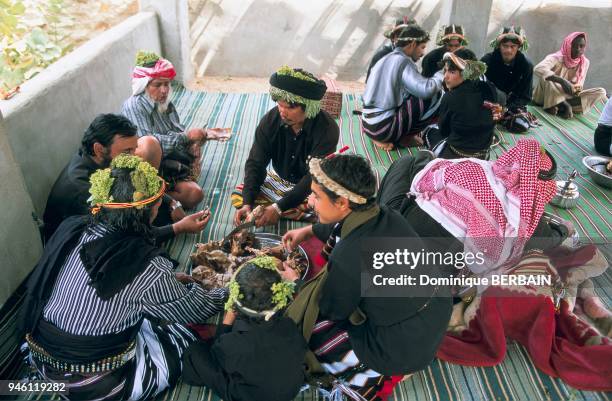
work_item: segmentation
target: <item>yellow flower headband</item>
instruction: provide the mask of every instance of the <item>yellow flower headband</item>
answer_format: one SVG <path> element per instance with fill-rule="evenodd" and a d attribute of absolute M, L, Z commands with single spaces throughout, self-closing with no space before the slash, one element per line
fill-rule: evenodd
<path fill-rule="evenodd" d="M 155 202 L 159 199 L 164 195 L 166 189 L 166 185 L 165 181 L 161 178 L 159 178 L 161 182 L 160 189 L 156 194 L 149 198 L 129 203 L 125 202 L 124 203 L 116 202 L 118 203 L 112 202 L 98 203 L 91 209 L 91 213 L 95 215 L 103 208 L 114 209 L 135 208 L 139 209 L 147 205 Z"/>
<path fill-rule="evenodd" d="M 158 176 L 155 168 L 138 156 L 123 154 L 115 157 L 111 162 L 110 168 L 102 169 L 98 170 L 91 175 L 89 191 L 91 195 L 88 200 L 92 206 L 92 214 L 96 214 L 100 211 L 102 207 L 115 209 L 128 208 L 141 208 L 156 201 L 165 193 L 166 185 L 163 179 Z M 132 184 L 135 190 L 132 196 L 133 202 L 115 202 L 111 194 L 111 190 L 114 180 L 110 171 L 115 168 L 123 168 L 132 170 L 130 174 Z"/>

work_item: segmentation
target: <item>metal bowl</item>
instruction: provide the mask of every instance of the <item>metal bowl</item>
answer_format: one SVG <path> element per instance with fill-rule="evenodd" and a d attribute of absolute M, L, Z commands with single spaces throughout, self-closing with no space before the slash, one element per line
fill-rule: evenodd
<path fill-rule="evenodd" d="M 606 167 L 605 163 L 607 163 L 612 159 L 607 157 L 599 156 L 587 156 L 582 159 L 582 162 L 586 168 L 593 181 L 597 184 L 608 188 L 612 188 L 612 176 L 606 173 Z"/>
<path fill-rule="evenodd" d="M 280 245 L 282 242 L 282 238 L 280 235 L 269 233 L 257 232 L 254 233 L 255 237 L 259 242 L 259 248 L 268 247 L 274 247 Z M 308 273 L 309 269 L 309 260 L 307 255 L 305 251 L 302 247 L 298 245 L 297 249 L 301 255 L 304 259 L 306 264 L 305 268 L 302 274 L 302 279 L 306 277 Z"/>

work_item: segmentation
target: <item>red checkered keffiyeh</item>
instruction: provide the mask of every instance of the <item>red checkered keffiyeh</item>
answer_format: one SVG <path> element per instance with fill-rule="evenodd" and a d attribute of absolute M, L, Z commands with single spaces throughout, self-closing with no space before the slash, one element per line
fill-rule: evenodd
<path fill-rule="evenodd" d="M 176 72 L 171 62 L 163 58 L 159 58 L 153 67 L 148 67 L 136 66 L 133 71 L 132 76 L 132 92 L 133 96 L 137 95 L 143 92 L 146 86 L 151 80 L 162 78 L 173 80 L 176 76 Z"/>
<path fill-rule="evenodd" d="M 438 159 L 431 162 L 414 177 L 410 192 L 415 195 L 419 206 L 453 235 L 464 243 L 464 251 L 475 253 L 480 252 L 484 254 L 485 264 L 468 266 L 475 273 L 480 274 L 501 270 L 521 256 L 524 245 L 531 236 L 539 222 L 545 206 L 555 194 L 555 181 L 544 181 L 537 178 L 541 170 L 549 170 L 553 164 L 550 158 L 541 151 L 539 143 L 532 139 L 519 140 L 517 145 L 504 154 L 496 161 L 487 161 L 471 158 L 450 160 Z"/>

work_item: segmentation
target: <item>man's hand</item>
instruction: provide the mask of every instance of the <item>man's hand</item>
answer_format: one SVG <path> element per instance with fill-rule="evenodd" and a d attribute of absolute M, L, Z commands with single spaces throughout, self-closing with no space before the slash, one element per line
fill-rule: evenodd
<path fill-rule="evenodd" d="M 296 270 L 292 269 L 288 264 L 285 260 L 283 263 L 283 270 L 278 272 L 284 280 L 292 282 L 298 279 L 299 279 L 299 275 Z"/>
<path fill-rule="evenodd" d="M 553 75 L 547 78 L 546 79 L 546 80 L 558 83 L 561 87 L 564 92 L 568 95 L 574 95 L 575 89 L 574 91 L 574 86 L 567 80 L 561 77 L 556 75 Z"/>
<path fill-rule="evenodd" d="M 277 223 L 281 217 L 277 210 L 271 205 L 265 208 L 263 213 L 260 217 L 256 218 L 255 222 L 256 227 L 260 227 L 269 225 L 273 225 Z"/>
<path fill-rule="evenodd" d="M 285 248 L 286 249 L 291 252 L 301 243 L 311 238 L 314 234 L 312 230 L 312 225 L 288 231 L 282 238 L 282 243 Z"/>
<path fill-rule="evenodd" d="M 223 324 L 226 325 L 233 325 L 234 322 L 236 318 L 236 312 L 233 310 L 229 310 L 225 312 L 225 315 L 223 320 Z"/>
<path fill-rule="evenodd" d="M 198 233 L 202 231 L 206 226 L 211 216 L 210 212 L 204 210 L 192 214 L 185 217 L 176 223 L 172 225 L 175 234 L 188 233 Z"/>
<path fill-rule="evenodd" d="M 249 205 L 243 205 L 242 207 L 235 212 L 234 219 L 234 225 L 237 226 L 243 223 L 251 212 L 252 210 L 251 206 Z"/>
<path fill-rule="evenodd" d="M 171 212 L 171 218 L 174 223 L 178 222 L 184 218 L 186 217 L 186 213 L 182 207 L 175 207 Z M 172 201 L 175 202 L 177 201 Z"/>
<path fill-rule="evenodd" d="M 195 143 L 197 143 L 201 145 L 205 142 L 206 138 L 206 132 L 204 129 L 200 128 L 193 128 L 188 131 L 187 136 L 190 142 Z"/>
<path fill-rule="evenodd" d="M 185 273 L 180 272 L 176 272 L 178 273 L 175 273 L 175 278 L 180 282 L 183 284 L 187 284 L 196 282 L 196 280 L 191 276 Z"/>

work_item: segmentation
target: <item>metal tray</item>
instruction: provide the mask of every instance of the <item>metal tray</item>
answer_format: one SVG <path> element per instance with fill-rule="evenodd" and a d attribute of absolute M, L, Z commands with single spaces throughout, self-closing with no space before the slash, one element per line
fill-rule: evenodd
<path fill-rule="evenodd" d="M 280 235 L 269 233 L 257 232 L 253 234 L 258 239 L 260 246 L 259 250 L 263 247 L 274 247 L 280 245 L 282 242 L 282 238 Z M 299 244 L 297 248 L 300 253 L 306 262 L 306 266 L 302 275 L 302 279 L 306 277 L 308 273 L 309 269 L 309 260 L 307 255 L 305 251 Z"/>

